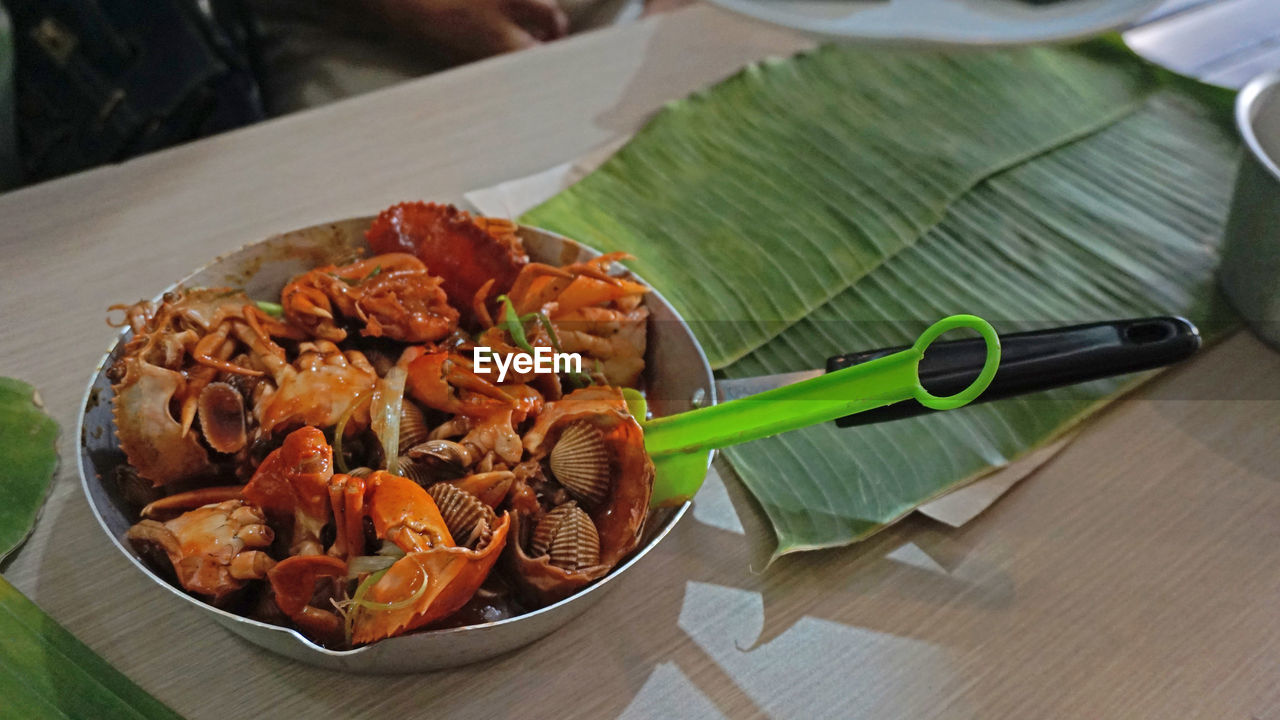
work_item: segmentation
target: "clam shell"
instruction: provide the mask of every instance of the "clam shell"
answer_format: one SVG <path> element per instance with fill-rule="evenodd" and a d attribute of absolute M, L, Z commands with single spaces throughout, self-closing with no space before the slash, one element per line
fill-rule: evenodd
<path fill-rule="evenodd" d="M 572 571 L 600 564 L 600 549 L 598 532 L 589 515 L 574 502 L 570 501 L 551 510 L 535 526 L 530 543 L 530 554 L 534 557 L 546 555 L 550 564 Z"/>
<path fill-rule="evenodd" d="M 486 545 L 492 534 L 492 530 L 496 522 L 496 515 L 486 504 L 473 495 L 447 482 L 440 482 L 426 489 L 435 502 L 451 536 L 458 545 L 475 549 Z"/>
<path fill-rule="evenodd" d="M 598 532 L 590 517 L 580 508 L 574 506 L 562 517 L 554 532 L 547 550 L 550 564 L 566 570 L 573 571 L 598 564 L 600 560 L 600 549 Z"/>
<path fill-rule="evenodd" d="M 232 385 L 222 382 L 211 382 L 203 388 L 197 400 L 198 413 L 202 433 L 209 446 L 220 453 L 234 453 L 244 448 L 247 443 L 245 406 L 241 393 Z"/>
<path fill-rule="evenodd" d="M 529 551 L 531 557 L 546 555 L 559 525 L 567 515 L 577 508 L 576 502 L 571 501 L 554 508 L 542 517 L 535 526 L 530 540 Z"/>
<path fill-rule="evenodd" d="M 402 402 L 399 435 L 399 448 L 404 449 L 413 447 L 427 440 L 430 430 L 427 425 L 425 417 L 421 409 L 407 398 Z"/>
<path fill-rule="evenodd" d="M 435 470 L 428 464 L 417 462 L 406 456 L 400 456 L 396 466 L 396 473 L 412 480 L 419 485 L 425 488 L 435 484 L 439 479 Z"/>
<path fill-rule="evenodd" d="M 403 445 L 405 455 L 417 462 L 432 462 L 444 467 L 453 467 L 459 474 L 473 463 L 474 457 L 470 450 L 457 442 L 441 439 L 428 440 L 424 440 L 410 445 Z"/>
<path fill-rule="evenodd" d="M 556 480 L 575 498 L 589 507 L 599 506 L 609 494 L 611 482 L 610 457 L 601 430 L 586 422 L 577 422 L 568 426 L 561 434 L 549 457 L 550 469 Z"/>

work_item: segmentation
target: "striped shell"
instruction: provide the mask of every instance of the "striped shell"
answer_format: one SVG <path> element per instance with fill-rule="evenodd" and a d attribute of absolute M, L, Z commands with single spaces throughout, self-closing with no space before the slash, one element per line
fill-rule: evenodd
<path fill-rule="evenodd" d="M 601 431 L 589 423 L 577 422 L 567 426 L 550 453 L 549 460 L 550 469 L 558 482 L 575 498 L 589 507 L 601 505 L 609 493 L 611 483 L 610 456 Z"/>
<path fill-rule="evenodd" d="M 402 402 L 398 446 L 403 453 L 407 448 L 411 448 L 427 440 L 430 430 L 427 426 L 425 417 L 421 409 L 407 398 Z"/>
<path fill-rule="evenodd" d="M 222 382 L 211 382 L 203 388 L 198 397 L 197 404 L 202 434 L 209 446 L 220 453 L 236 453 L 247 445 L 245 405 L 243 396 L 232 385 Z"/>
<path fill-rule="evenodd" d="M 414 444 L 401 446 L 404 450 L 404 454 L 416 461 L 430 460 L 444 466 L 454 466 L 458 473 L 470 466 L 474 460 L 472 452 L 466 447 L 456 442 L 440 439 L 422 441 Z"/>
<path fill-rule="evenodd" d="M 445 440 L 429 440 L 410 447 L 399 458 L 397 464 L 397 473 L 413 480 L 425 489 L 438 482 L 456 479 L 465 475 L 472 460 L 472 455 L 468 449 L 457 443 Z"/>
<path fill-rule="evenodd" d="M 534 556 L 547 555 L 551 565 L 572 571 L 599 564 L 600 558 L 599 534 L 590 517 L 574 502 L 570 501 L 546 514 L 535 528 L 531 542 L 531 551 Z"/>
<path fill-rule="evenodd" d="M 495 513 L 484 503 L 475 496 L 447 482 L 441 482 L 430 486 L 427 491 L 436 503 L 440 513 L 454 540 L 457 545 L 474 549 L 482 547 L 488 543 L 497 520 Z"/>
<path fill-rule="evenodd" d="M 406 456 L 401 455 L 397 460 L 395 473 L 412 480 L 419 485 L 425 488 L 431 486 L 439 480 L 435 471 L 429 464 L 417 462 Z"/>

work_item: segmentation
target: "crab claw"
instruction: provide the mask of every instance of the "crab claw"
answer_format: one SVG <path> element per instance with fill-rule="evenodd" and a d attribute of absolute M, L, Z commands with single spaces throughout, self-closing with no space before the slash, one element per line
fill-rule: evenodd
<path fill-rule="evenodd" d="M 409 363 L 406 389 L 414 399 L 431 408 L 453 414 L 473 415 L 500 404 L 515 405 L 515 400 L 501 388 L 481 376 L 475 374 L 464 360 L 445 351 L 438 351 L 422 354 Z"/>
<path fill-rule="evenodd" d="M 455 544 L 435 502 L 421 486 L 409 479 L 382 471 L 376 471 L 370 475 L 366 482 L 371 488 L 368 498 L 368 513 L 378 537 L 390 540 L 406 552 L 426 550 L 439 545 L 451 546 Z"/>
<path fill-rule="evenodd" d="M 343 637 L 342 621 L 336 613 L 309 604 L 315 594 L 317 583 L 326 578 L 341 579 L 346 577 L 348 568 L 346 562 L 338 558 L 322 555 L 293 556 L 276 564 L 267 574 L 274 593 L 276 605 L 307 635 L 328 645 L 340 643 Z"/>
<path fill-rule="evenodd" d="M 379 471 L 369 477 L 368 512 L 378 536 L 392 541 L 407 553 L 371 585 L 365 598 L 354 609 L 352 641 L 358 644 L 393 636 L 423 626 L 452 614 L 464 605 L 481 585 L 504 547 L 510 520 L 505 513 L 486 543 L 474 550 L 455 546 L 444 519 L 429 493 L 411 480 Z"/>
<path fill-rule="evenodd" d="M 287 436 L 282 446 L 266 457 L 242 492 L 244 498 L 267 511 L 280 515 L 294 517 L 294 530 L 290 550 L 291 555 L 319 554 L 322 547 L 319 540 L 321 530 L 328 521 L 330 511 L 328 483 L 333 475 L 332 451 L 321 430 L 306 425 Z"/>
<path fill-rule="evenodd" d="M 408 554 L 394 563 L 384 576 L 371 586 L 366 598 L 367 604 L 357 610 L 352 639 L 357 644 L 370 642 L 402 633 L 448 617 L 466 604 L 480 587 L 505 545 L 510 522 L 509 514 L 504 513 L 487 544 L 476 550 L 458 547 L 442 546 Z"/>

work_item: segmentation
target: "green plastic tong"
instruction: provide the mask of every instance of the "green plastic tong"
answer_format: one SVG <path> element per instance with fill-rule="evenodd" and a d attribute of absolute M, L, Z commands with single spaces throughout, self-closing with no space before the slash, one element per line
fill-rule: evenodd
<path fill-rule="evenodd" d="M 651 506 L 679 505 L 693 496 L 705 479 L 710 451 L 817 424 L 913 398 L 932 410 L 947 410 L 964 406 L 978 397 L 994 379 L 1001 356 L 1000 339 L 989 323 L 972 315 L 952 315 L 937 322 L 924 331 L 910 348 L 881 358 L 737 400 L 644 421 L 645 448 L 655 464 L 656 475 Z M 963 328 L 976 330 L 986 343 L 986 356 L 980 373 L 968 387 L 953 395 L 941 397 L 928 393 L 919 380 L 918 365 L 929 345 L 946 332 Z"/>

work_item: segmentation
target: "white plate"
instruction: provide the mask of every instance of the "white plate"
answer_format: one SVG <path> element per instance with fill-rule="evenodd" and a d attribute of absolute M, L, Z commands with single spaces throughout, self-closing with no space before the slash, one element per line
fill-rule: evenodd
<path fill-rule="evenodd" d="M 900 40 L 969 45 L 1007 45 L 1069 40 L 1093 35 L 1127 25 L 1164 1 L 1162 0 L 1059 0 L 1039 4 L 1025 0 L 710 0 L 715 4 L 758 19 L 832 38 L 871 40 Z"/>

